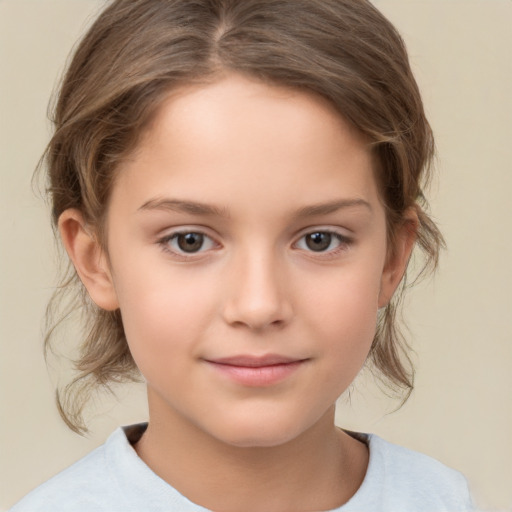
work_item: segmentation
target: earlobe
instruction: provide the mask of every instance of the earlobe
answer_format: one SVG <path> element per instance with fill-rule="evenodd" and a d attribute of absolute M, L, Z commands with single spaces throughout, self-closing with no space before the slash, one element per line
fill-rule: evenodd
<path fill-rule="evenodd" d="M 119 306 L 113 282 L 106 255 L 96 238 L 87 228 L 81 212 L 76 209 L 67 209 L 60 215 L 58 224 L 59 232 L 65 248 L 82 282 L 86 288 L 92 300 L 102 309 L 111 311 L 116 310 Z"/>
<path fill-rule="evenodd" d="M 394 293 L 399 285 L 406 270 L 416 240 L 419 222 L 416 210 L 412 209 L 404 215 L 404 221 L 398 230 L 395 237 L 393 246 L 389 252 L 388 258 L 382 274 L 378 305 L 379 309 L 388 305 Z"/>

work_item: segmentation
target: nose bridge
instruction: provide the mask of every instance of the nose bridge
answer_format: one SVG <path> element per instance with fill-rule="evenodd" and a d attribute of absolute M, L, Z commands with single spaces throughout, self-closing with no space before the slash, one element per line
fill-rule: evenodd
<path fill-rule="evenodd" d="M 274 247 L 264 243 L 257 243 L 252 243 L 238 249 L 232 258 L 230 272 L 231 276 L 228 296 L 225 305 L 225 319 L 232 324 L 244 324 L 253 329 L 259 329 L 272 325 L 282 325 L 288 321 L 292 313 L 290 298 L 287 293 L 285 269 L 282 259 Z"/>

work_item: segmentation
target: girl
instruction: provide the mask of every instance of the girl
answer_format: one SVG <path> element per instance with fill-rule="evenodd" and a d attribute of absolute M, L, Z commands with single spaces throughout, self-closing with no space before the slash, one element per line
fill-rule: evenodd
<path fill-rule="evenodd" d="M 389 444 L 376 436 L 339 430 L 334 423 L 335 403 L 365 364 L 373 366 L 380 377 L 407 397 L 413 386 L 413 372 L 395 322 L 396 296 L 415 244 L 426 253 L 427 265 L 435 266 L 442 237 L 425 210 L 422 192 L 434 143 L 402 41 L 388 21 L 365 0 L 115 0 L 105 9 L 78 47 L 63 82 L 55 112 L 55 132 L 46 153 L 53 218 L 75 271 L 59 292 L 75 286 L 87 314 L 77 377 L 57 398 L 61 415 L 72 429 L 85 431 L 81 412 L 90 389 L 142 375 L 147 385 L 150 422 L 117 429 L 103 446 L 27 496 L 12 511 L 60 510 L 93 511 L 374 511 L 464 511 L 473 508 L 464 478 L 431 458 Z"/>

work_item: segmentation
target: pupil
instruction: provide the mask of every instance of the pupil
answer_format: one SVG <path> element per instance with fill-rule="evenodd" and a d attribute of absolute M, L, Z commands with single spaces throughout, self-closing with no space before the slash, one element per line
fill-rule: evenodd
<path fill-rule="evenodd" d="M 188 233 L 183 235 L 178 235 L 178 244 L 179 248 L 185 252 L 194 252 L 198 251 L 202 247 L 204 239 L 204 235 L 197 233 Z"/>
<path fill-rule="evenodd" d="M 331 244 L 332 236 L 330 233 L 324 233 L 318 232 L 306 236 L 306 244 L 308 248 L 314 251 L 322 251 L 328 248 Z"/>

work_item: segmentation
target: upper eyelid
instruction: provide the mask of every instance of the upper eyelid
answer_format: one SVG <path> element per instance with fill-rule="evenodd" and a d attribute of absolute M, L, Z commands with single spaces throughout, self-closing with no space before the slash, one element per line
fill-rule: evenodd
<path fill-rule="evenodd" d="M 352 232 L 347 228 L 338 227 L 330 226 L 314 226 L 305 228 L 298 231 L 295 237 L 297 240 L 309 234 L 318 233 L 328 233 L 339 236 L 346 239 L 351 239 L 353 236 Z"/>
<path fill-rule="evenodd" d="M 334 236 L 334 237 L 339 239 L 341 243 L 347 243 L 353 241 L 352 237 L 348 236 L 344 234 L 334 230 L 324 229 L 315 230 L 309 231 L 305 233 L 298 237 L 294 243 L 294 245 L 307 236 L 312 234 L 319 233 L 327 233 Z"/>
<path fill-rule="evenodd" d="M 160 232 L 157 236 L 159 240 L 172 238 L 174 236 L 182 234 L 195 233 L 203 235 L 214 240 L 216 239 L 215 235 L 211 235 L 211 230 L 205 227 L 201 226 L 185 226 L 181 227 L 169 227 L 160 231 Z"/>

